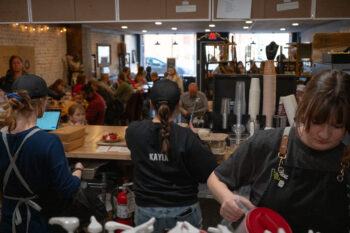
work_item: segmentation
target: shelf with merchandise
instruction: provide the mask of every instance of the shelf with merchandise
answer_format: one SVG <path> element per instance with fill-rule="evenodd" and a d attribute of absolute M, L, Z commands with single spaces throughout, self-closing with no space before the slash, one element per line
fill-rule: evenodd
<path fill-rule="evenodd" d="M 307 78 L 311 78 L 312 57 L 312 43 L 298 43 L 294 42 L 292 43 L 288 43 L 288 46 L 289 44 L 291 50 L 292 56 L 290 57 L 294 58 L 290 60 L 290 63 L 295 62 L 295 73 L 296 77 L 301 78 L 299 77 Z"/>

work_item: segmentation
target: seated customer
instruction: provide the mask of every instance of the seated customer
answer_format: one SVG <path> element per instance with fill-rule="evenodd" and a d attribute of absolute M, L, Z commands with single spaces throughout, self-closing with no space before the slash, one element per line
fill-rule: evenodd
<path fill-rule="evenodd" d="M 94 89 L 91 82 L 89 82 L 89 83 L 83 86 L 82 91 L 84 98 L 89 102 L 88 106 L 86 110 L 86 119 L 89 125 L 103 125 L 104 121 L 106 105 L 104 100 Z"/>
<path fill-rule="evenodd" d="M 132 94 L 135 92 L 133 88 L 126 80 L 125 74 L 121 72 L 118 76 L 118 81 L 119 85 L 114 95 L 115 95 L 115 97 L 120 99 L 123 102 L 124 106 L 125 107 Z"/>
<path fill-rule="evenodd" d="M 134 88 L 138 87 L 136 85 L 136 83 L 131 77 L 130 72 L 130 68 L 128 67 L 124 67 L 123 69 L 123 73 L 125 74 L 127 82 L 129 82 Z"/>
<path fill-rule="evenodd" d="M 87 124 L 86 119 L 85 109 L 83 105 L 76 103 L 72 105 L 71 105 L 68 110 L 68 124 L 71 125 L 85 125 Z"/>
<path fill-rule="evenodd" d="M 198 87 L 196 83 L 190 83 L 188 88 L 188 92 L 183 93 L 181 96 L 181 108 L 180 108 L 182 116 L 182 122 L 188 123 L 189 119 L 190 121 L 190 116 L 193 112 L 195 116 L 199 116 L 204 115 L 204 114 L 208 109 L 208 101 L 204 93 L 200 91 L 198 91 Z"/>
<path fill-rule="evenodd" d="M 57 79 L 54 83 L 49 86 L 49 88 L 53 91 L 49 92 L 49 95 L 56 100 L 60 100 L 65 94 L 64 89 L 66 86 L 66 84 L 64 80 L 62 79 Z"/>
<path fill-rule="evenodd" d="M 151 80 L 153 83 L 159 80 L 160 79 L 157 72 L 152 72 L 150 76 Z"/>
<path fill-rule="evenodd" d="M 151 119 L 152 113 L 151 114 L 150 98 L 148 94 L 147 97 L 144 99 L 142 113 L 143 119 Z M 153 83 L 153 85 L 160 79 L 157 72 L 152 72 L 150 76 L 151 80 Z M 151 92 L 152 88 L 149 88 L 149 93 Z"/>
<path fill-rule="evenodd" d="M 87 79 L 85 74 L 79 74 L 77 77 L 77 84 L 73 87 L 72 92 L 72 94 L 73 96 L 78 93 L 81 92 L 83 85 L 85 85 L 87 83 Z"/>

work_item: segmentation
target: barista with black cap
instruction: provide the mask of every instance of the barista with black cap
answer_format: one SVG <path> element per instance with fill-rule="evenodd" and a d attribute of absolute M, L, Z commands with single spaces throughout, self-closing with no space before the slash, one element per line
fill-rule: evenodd
<path fill-rule="evenodd" d="M 33 232 L 37 233 L 48 232 L 47 220 L 43 216 L 41 210 L 43 199 L 55 199 L 48 193 L 55 193 L 60 199 L 68 199 L 74 196 L 77 191 L 80 184 L 81 173 L 83 168 L 81 163 L 76 164 L 73 174 L 70 172 L 61 141 L 56 135 L 48 133 L 39 129 L 36 125 L 37 118 L 42 117 L 46 107 L 48 91 L 46 83 L 41 77 L 30 74 L 26 74 L 16 79 L 12 87 L 13 93 L 7 94 L 8 102 L 5 107 L 6 112 L 5 121 L 5 126 L 0 133 L 0 187 L 3 195 L 2 218 L 0 224 L 0 232 Z"/>
<path fill-rule="evenodd" d="M 134 185 L 136 197 L 135 224 L 138 225 L 147 221 L 152 217 L 156 218 L 155 228 L 154 232 L 163 232 L 164 229 L 174 227 L 177 221 L 187 221 L 197 227 L 201 227 L 202 219 L 197 197 L 198 191 L 198 183 L 205 182 L 211 172 L 215 168 L 217 164 L 214 156 L 207 147 L 203 146 L 197 135 L 188 128 L 184 128 L 175 124 L 172 120 L 179 108 L 179 102 L 181 93 L 176 83 L 169 80 L 160 80 L 155 82 L 150 95 L 152 107 L 155 109 L 155 116 L 152 121 L 132 122 L 129 126 L 126 132 L 126 139 L 127 145 L 131 152 L 131 156 L 134 167 Z"/>

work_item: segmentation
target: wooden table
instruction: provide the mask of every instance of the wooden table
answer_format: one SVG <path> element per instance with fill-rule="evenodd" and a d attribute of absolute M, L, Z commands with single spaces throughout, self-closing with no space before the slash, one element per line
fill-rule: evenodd
<path fill-rule="evenodd" d="M 131 160 L 130 152 L 95 152 L 98 147 L 97 142 L 102 139 L 102 135 L 112 132 L 116 133 L 124 138 L 125 136 L 125 131 L 128 126 L 104 126 L 88 125 L 85 129 L 85 144 L 81 147 L 78 148 L 72 151 L 66 152 L 66 157 L 69 158 L 95 159 L 118 160 Z"/>

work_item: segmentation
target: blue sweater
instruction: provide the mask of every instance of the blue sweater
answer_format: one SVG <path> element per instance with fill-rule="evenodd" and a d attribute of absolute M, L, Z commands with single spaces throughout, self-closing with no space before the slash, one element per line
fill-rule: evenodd
<path fill-rule="evenodd" d="M 61 199 L 70 198 L 76 193 L 80 184 L 80 180 L 71 174 L 61 141 L 56 135 L 48 133 L 44 131 L 39 131 L 30 137 L 24 144 L 16 162 L 17 167 L 25 180 L 33 192 L 41 197 L 48 193 L 56 193 L 56 197 Z M 2 215 L 0 226 L 0 232 L 11 232 L 11 228 L 12 214 L 18 201 L 9 200 L 3 198 Z M 27 197 L 32 196 L 23 186 L 12 169 L 5 192 L 5 195 L 17 197 Z M 35 210 L 31 208 L 31 220 L 29 232 L 47 232 L 47 221 Z M 9 165 L 9 161 L 6 148 L 1 138 L 0 143 L 0 192 L 2 192 L 3 186 L 3 178 Z M 10 150 L 13 156 L 23 139 L 32 129 L 29 129 L 16 134 L 8 134 L 7 138 Z M 22 220 L 22 224 L 17 227 L 17 233 L 21 232 L 25 232 L 26 224 L 26 209 L 23 204 L 21 209 Z M 36 204 L 41 201 L 35 199 Z M 0 138 L 3 136 L 0 131 Z"/>

